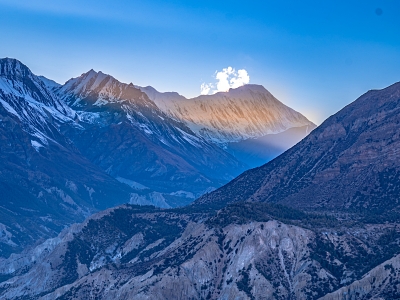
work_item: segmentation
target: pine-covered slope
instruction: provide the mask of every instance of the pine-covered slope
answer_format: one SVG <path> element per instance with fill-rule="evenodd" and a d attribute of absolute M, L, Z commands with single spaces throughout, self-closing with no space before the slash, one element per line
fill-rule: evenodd
<path fill-rule="evenodd" d="M 272 161 L 258 168 L 247 171 L 233 181 L 216 191 L 199 199 L 197 204 L 213 204 L 222 206 L 230 202 L 249 200 L 249 201 L 276 202 L 304 209 L 319 209 L 331 211 L 372 214 L 376 217 L 382 216 L 397 218 L 399 207 L 400 159 L 398 149 L 400 145 L 399 125 L 400 121 L 400 82 L 381 90 L 370 91 L 329 118 L 302 141 Z"/>

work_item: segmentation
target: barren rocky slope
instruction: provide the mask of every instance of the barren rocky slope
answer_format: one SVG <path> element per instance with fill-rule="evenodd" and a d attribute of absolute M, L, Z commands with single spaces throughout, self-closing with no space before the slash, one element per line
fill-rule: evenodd
<path fill-rule="evenodd" d="M 142 299 L 317 299 L 359 278 L 370 269 L 391 257 L 398 248 L 399 233 L 392 237 L 386 232 L 397 232 L 395 227 L 338 222 L 334 218 L 307 214 L 286 207 L 257 203 L 241 203 L 227 207 L 216 214 L 192 211 L 188 209 L 162 210 L 149 207 L 124 206 L 108 210 L 93 216 L 83 223 L 72 227 L 30 252 L 12 256 L 6 260 L 0 260 L 0 272 L 4 281 L 0 285 L 0 296 L 5 299 Z"/>
<path fill-rule="evenodd" d="M 340 289 L 321 298 L 321 300 L 330 300 L 353 299 L 358 299 L 362 300 L 367 299 L 400 299 L 400 255 L 398 255 L 384 262 L 367 273 L 360 279 L 347 286 L 340 288 Z"/>

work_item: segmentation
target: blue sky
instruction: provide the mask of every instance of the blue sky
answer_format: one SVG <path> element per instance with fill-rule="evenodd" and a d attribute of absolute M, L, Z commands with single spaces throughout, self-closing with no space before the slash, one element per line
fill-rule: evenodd
<path fill-rule="evenodd" d="M 215 82 L 215 72 L 228 67 L 247 70 L 251 83 L 262 84 L 281 101 L 301 112 L 318 124 L 368 90 L 384 87 L 400 80 L 400 0 L 364 1 L 321 0 L 317 1 L 187 1 L 67 0 L 0 0 L 0 29 L 1 37 L 0 56 L 17 58 L 30 67 L 35 74 L 42 75 L 62 83 L 93 68 L 112 75 L 121 81 L 144 86 L 151 85 L 161 91 L 176 91 L 188 97 L 199 96 L 201 83 Z"/>

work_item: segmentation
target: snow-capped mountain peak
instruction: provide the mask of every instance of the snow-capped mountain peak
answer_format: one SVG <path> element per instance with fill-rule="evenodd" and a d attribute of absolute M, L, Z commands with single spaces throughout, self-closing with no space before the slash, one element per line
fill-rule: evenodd
<path fill-rule="evenodd" d="M 72 110 L 57 98 L 51 90 L 47 86 L 43 79 L 33 74 L 27 66 L 15 59 L 6 58 L 0 60 L 0 101 L 4 108 L 10 113 L 16 116 L 23 123 L 26 130 L 36 136 L 47 137 L 52 136 L 52 129 L 49 128 L 49 124 L 55 120 L 59 122 L 72 122 L 75 115 L 74 111 Z"/>
<path fill-rule="evenodd" d="M 172 117 L 183 122 L 188 126 L 196 133 L 208 140 L 216 143 L 221 144 L 253 138 L 257 138 L 270 134 L 278 134 L 291 128 L 298 127 L 309 126 L 314 127 L 315 125 L 302 115 L 279 101 L 267 90 L 262 85 L 248 84 L 237 88 L 231 89 L 227 92 L 221 92 L 211 95 L 202 95 L 195 98 L 188 99 L 176 93 L 161 93 L 151 87 L 139 88 L 148 95 L 151 100 L 162 110 L 167 114 Z"/>
<path fill-rule="evenodd" d="M 100 72 L 102 71 L 96 72 L 93 69 L 76 78 L 73 78 L 66 82 L 57 92 L 64 102 L 73 107 L 80 109 L 85 106 L 90 105 L 100 107 L 112 103 L 122 103 L 127 101 L 140 102 L 147 102 L 146 105 L 156 107 L 154 103 L 148 99 L 146 95 L 144 94 L 131 83 L 129 84 L 122 83 L 110 75 Z"/>
<path fill-rule="evenodd" d="M 101 72 L 97 72 L 92 69 L 87 72 L 76 78 L 71 79 L 68 81 L 66 83 L 62 88 L 64 90 L 72 90 L 72 89 L 77 93 L 84 93 L 84 92 L 89 90 L 93 90 L 99 87 L 99 86 L 107 77 L 108 81 L 115 79 L 110 76 Z"/>
<path fill-rule="evenodd" d="M 18 60 L 11 58 L 4 58 L 0 60 L 0 75 L 3 77 L 10 77 L 12 76 L 13 78 L 26 76 L 26 75 L 30 73 L 30 70 Z"/>
<path fill-rule="evenodd" d="M 52 91 L 62 86 L 58 83 L 53 80 L 47 78 L 43 76 L 38 76 L 42 81 L 48 89 Z"/>

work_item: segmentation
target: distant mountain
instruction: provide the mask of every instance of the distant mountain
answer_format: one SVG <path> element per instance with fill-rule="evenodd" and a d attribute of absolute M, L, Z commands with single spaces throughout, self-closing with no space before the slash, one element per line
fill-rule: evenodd
<path fill-rule="evenodd" d="M 137 186 L 172 195 L 189 195 L 191 200 L 219 186 L 245 170 L 245 165 L 239 162 L 232 156 L 215 145 L 198 136 L 184 124 L 171 118 L 163 112 L 149 99 L 147 95 L 132 85 L 121 83 L 111 76 L 91 70 L 77 78 L 72 79 L 55 91 L 61 100 L 77 113 L 76 121 L 79 126 L 61 128 L 63 133 L 68 136 L 85 156 L 112 176 L 125 183 Z"/>
<path fill-rule="evenodd" d="M 315 125 L 302 115 L 279 101 L 261 85 L 248 84 L 244 86 L 224 92 L 188 99 L 174 92 L 161 93 L 150 86 L 138 88 L 147 94 L 152 101 L 164 112 L 171 117 L 184 122 L 193 132 L 211 142 L 215 143 L 232 154 L 241 161 L 253 167 L 261 165 L 280 154 L 301 140 L 316 127 Z M 273 141 L 282 140 L 278 145 Z M 282 136 L 275 138 L 271 135 L 277 135 Z"/>
<path fill-rule="evenodd" d="M 358 214 L 374 214 L 375 218 L 397 219 L 400 207 L 399 199 L 400 175 L 400 154 L 397 150 L 400 146 L 399 124 L 400 120 L 400 82 L 381 90 L 370 91 L 329 118 L 302 141 L 269 163 L 255 169 L 248 171 L 218 190 L 199 199 L 197 203 L 218 205 L 223 206 L 231 202 L 248 200 L 255 201 L 280 203 L 303 209 Z"/>
<path fill-rule="evenodd" d="M 96 211 L 129 201 L 132 189 L 109 176 L 82 156 L 69 139 L 59 131 L 62 126 L 76 126 L 74 120 L 76 116 L 75 112 L 57 98 L 46 86 L 40 78 L 36 76 L 24 65 L 13 59 L 0 59 L 0 195 L 0 256 L 6 256 L 13 252 L 18 252 L 26 246 L 55 235 L 67 225 L 82 220 Z"/>
<path fill-rule="evenodd" d="M 251 138 L 236 142 L 231 142 L 224 145 L 224 149 L 240 161 L 244 162 L 252 168 L 260 166 L 273 159 L 281 154 L 296 144 L 308 135 L 316 126 L 311 125 L 307 125 L 302 127 L 293 127 L 280 133 L 270 134 L 257 138 Z"/>
<path fill-rule="evenodd" d="M 161 93 L 150 87 L 141 88 L 158 107 L 169 115 L 177 119 L 185 122 L 192 130 L 208 140 L 218 143 L 226 143 L 240 141 L 251 138 L 256 138 L 271 134 L 281 133 L 291 128 L 315 125 L 299 113 L 288 107 L 279 101 L 261 85 L 248 84 L 235 89 L 231 89 L 227 92 L 219 92 L 213 95 L 200 96 L 192 99 L 187 99 L 176 93 Z"/>

